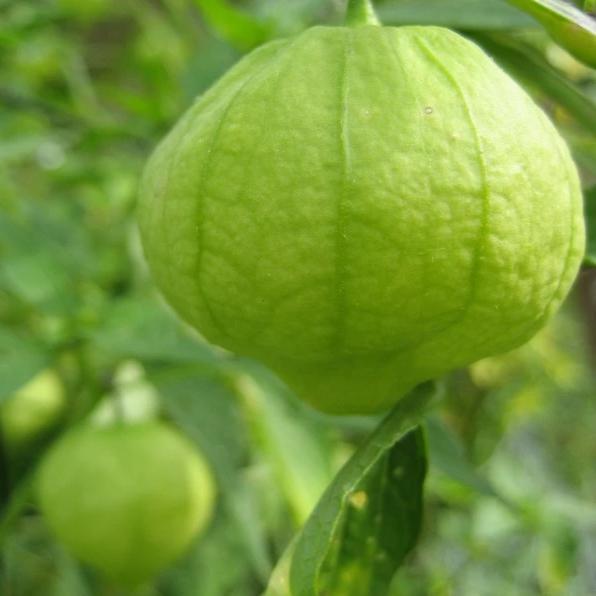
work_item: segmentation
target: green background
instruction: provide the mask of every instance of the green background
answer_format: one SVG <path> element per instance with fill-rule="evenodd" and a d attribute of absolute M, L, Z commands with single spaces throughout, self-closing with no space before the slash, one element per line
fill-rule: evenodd
<path fill-rule="evenodd" d="M 92 413 L 99 418 L 114 417 L 114 399 L 131 419 L 160 415 L 172 421 L 204 450 L 220 485 L 218 507 L 209 530 L 178 564 L 136 593 L 144 595 L 250 596 L 260 594 L 283 550 L 341 464 L 377 423 L 377 418 L 335 418 L 319 415 L 299 404 L 273 376 L 256 363 L 234 358 L 211 348 L 179 324 L 157 296 L 142 258 L 134 218 L 137 182 L 148 153 L 188 105 L 246 51 L 264 41 L 298 32 L 315 23 L 340 23 L 343 1 L 265 0 L 224 4 L 214 0 L 0 0 L 0 399 L 7 404 L 14 392 L 45 368 L 56 369 L 65 388 L 65 404 L 57 421 L 15 446 L 5 420 L 0 463 L 0 594 L 67 596 L 127 594 L 77 562 L 53 540 L 36 510 L 33 486 L 34 468 L 47 447 L 65 428 Z M 428 421 L 430 463 L 422 541 L 392 582 L 394 595 L 584 595 L 596 593 L 596 381 L 596 277 L 585 269 L 561 314 L 529 344 L 511 354 L 486 360 L 445 379 L 446 396 Z M 596 74 L 556 46 L 530 18 L 499 0 L 395 0 L 376 3 L 385 23 L 432 23 L 455 27 L 481 44 L 534 94 L 567 139 L 582 173 L 589 210 L 596 199 Z"/>

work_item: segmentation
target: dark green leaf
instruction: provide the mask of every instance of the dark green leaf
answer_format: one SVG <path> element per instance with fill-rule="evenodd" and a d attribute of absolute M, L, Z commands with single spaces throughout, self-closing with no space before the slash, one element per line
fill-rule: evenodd
<path fill-rule="evenodd" d="M 156 591 L 159 594 L 175 596 L 254 596 L 254 591 L 251 585 L 254 581 L 249 562 L 244 552 L 244 546 L 236 524 L 230 515 L 218 509 L 206 536 L 195 542 L 183 558 L 160 578 Z"/>
<path fill-rule="evenodd" d="M 584 264 L 592 267 L 596 267 L 596 185 L 585 192 L 585 210 L 587 234 L 587 241 L 586 254 L 584 260 Z"/>
<path fill-rule="evenodd" d="M 92 596 L 97 593 L 89 584 L 81 567 L 49 533 L 45 525 L 39 516 L 25 516 L 25 519 L 15 526 L 6 536 L 2 535 L 2 567 L 0 571 L 0 593 L 8 595 L 42 594 L 49 596 Z"/>
<path fill-rule="evenodd" d="M 487 496 L 500 498 L 491 483 L 476 471 L 465 455 L 462 447 L 455 436 L 438 418 L 433 416 L 428 418 L 426 422 L 427 438 L 431 464 L 448 476 L 459 483 Z"/>
<path fill-rule="evenodd" d="M 343 595 L 366 596 L 373 594 L 384 594 L 394 573 L 417 540 L 421 522 L 423 485 L 426 472 L 426 457 L 423 434 L 417 425 L 421 411 L 435 393 L 434 384 L 425 384 L 416 389 L 400 402 L 342 469 L 325 493 L 304 528 L 297 541 L 290 572 L 291 589 L 293 596 Z"/>
<path fill-rule="evenodd" d="M 535 26 L 531 18 L 520 11 L 507 5 L 501 0 L 429 0 L 422 2 L 418 0 L 407 0 L 400 2 L 395 2 L 378 8 L 379 16 L 384 24 L 393 25 L 415 24 L 420 25 L 436 25 L 466 30 L 503 30 L 525 28 Z"/>

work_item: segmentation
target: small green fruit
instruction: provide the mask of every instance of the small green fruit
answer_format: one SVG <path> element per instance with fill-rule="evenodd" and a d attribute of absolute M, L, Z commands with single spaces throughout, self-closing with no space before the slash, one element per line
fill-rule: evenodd
<path fill-rule="evenodd" d="M 15 454 L 29 445 L 54 426 L 58 421 L 65 407 L 66 399 L 63 385 L 57 373 L 49 368 L 38 374 L 6 400 L 0 408 L 0 422 L 2 430 L 2 437 L 8 449 Z"/>
<path fill-rule="evenodd" d="M 149 579 L 176 559 L 205 526 L 210 518 L 214 499 L 214 486 L 211 474 L 206 464 L 189 442 L 177 432 L 163 424 L 152 422 L 135 425 L 120 425 L 109 427 L 84 426 L 68 434 L 55 445 L 41 465 L 39 480 L 39 505 L 48 524 L 58 538 L 75 556 L 97 568 L 113 579 L 126 585 L 135 585 Z"/>
<path fill-rule="evenodd" d="M 334 413 L 366 413 L 384 409 L 416 384 L 476 360 L 515 348 L 533 336 L 558 308 L 574 281 L 585 246 L 580 184 L 567 147 L 552 124 L 524 91 L 475 45 L 449 30 L 433 27 L 365 27 L 314 27 L 293 39 L 271 42 L 246 57 L 194 104 L 157 149 L 145 168 L 138 218 L 145 252 L 157 285 L 175 310 L 214 344 L 264 361 L 315 407 Z"/>

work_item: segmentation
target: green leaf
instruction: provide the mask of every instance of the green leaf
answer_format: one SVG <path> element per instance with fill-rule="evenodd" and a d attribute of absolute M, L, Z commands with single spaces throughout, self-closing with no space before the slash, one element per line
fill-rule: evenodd
<path fill-rule="evenodd" d="M 429 0 L 422 2 L 418 0 L 405 0 L 401 2 L 395 2 L 378 8 L 378 12 L 382 22 L 389 25 L 404 25 L 408 24 L 427 25 L 437 25 L 465 30 L 504 30 L 526 28 L 535 26 L 531 18 L 500 0 Z"/>
<path fill-rule="evenodd" d="M 62 312 L 74 303 L 70 287 L 72 282 L 56 257 L 51 253 L 29 252 L 23 252 L 5 260 L 0 270 L 1 284 L 24 301 L 48 311 L 50 304 L 54 311 Z"/>
<path fill-rule="evenodd" d="M 0 249 L 2 253 L 2 260 L 0 264 L 0 287 L 45 314 L 64 316 L 73 312 L 76 307 L 80 272 L 85 269 L 86 243 L 77 231 L 74 222 L 62 219 L 63 211 L 56 207 L 53 212 L 43 205 L 36 208 L 24 203 L 19 205 L 17 209 L 0 211 Z"/>
<path fill-rule="evenodd" d="M 426 419 L 427 440 L 431 464 L 455 481 L 481 494 L 502 500 L 490 482 L 476 471 L 465 455 L 462 447 L 457 438 L 441 421 L 438 417 L 433 416 Z"/>
<path fill-rule="evenodd" d="M 250 565 L 244 553 L 244 547 L 234 520 L 220 508 L 211 523 L 207 534 L 193 544 L 184 557 L 173 567 L 161 575 L 156 591 L 151 596 L 159 594 L 177 596 L 253 596 L 254 576 L 251 572 Z"/>
<path fill-rule="evenodd" d="M 0 329 L 0 403 L 11 396 L 14 392 L 31 379 L 48 364 L 48 356 L 37 343 L 24 339 L 10 331 L 5 329 Z"/>
<path fill-rule="evenodd" d="M 242 53 L 231 47 L 229 43 L 214 35 L 215 36 L 205 36 L 190 57 L 185 68 L 182 81 L 186 96 L 189 100 L 204 92 L 234 64 L 241 57 Z"/>
<path fill-rule="evenodd" d="M 208 366 L 216 367 L 219 357 L 213 348 L 193 335 L 191 331 L 181 326 L 175 318 L 152 296 L 131 296 L 112 304 L 103 322 L 92 334 L 93 345 L 102 353 L 115 360 L 134 358 L 149 362 L 172 362 L 203 363 Z"/>
<path fill-rule="evenodd" d="M 81 567 L 49 533 L 40 516 L 26 516 L 17 524 L 10 527 L 6 535 L 2 534 L 2 567 L 0 571 L 0 593 L 8 595 L 43 594 L 49 596 L 91 596 L 95 593 Z M 33 500 L 29 499 L 27 504 L 31 506 Z"/>
<path fill-rule="evenodd" d="M 475 40 L 502 66 L 523 84 L 546 95 L 562 107 L 580 124 L 588 131 L 596 134 L 596 103 L 576 86 L 550 66 L 538 52 L 510 36 L 500 34 L 476 33 L 470 37 Z"/>
<path fill-rule="evenodd" d="M 0 163 L 5 162 L 17 161 L 30 156 L 34 154 L 47 139 L 46 137 L 37 135 L 22 135 L 21 137 L 13 139 L 4 139 L 0 145 Z"/>
<path fill-rule="evenodd" d="M 371 1 L 372 0 L 348 0 L 346 15 L 346 24 L 351 26 L 366 25 L 380 25 Z"/>
<path fill-rule="evenodd" d="M 584 264 L 591 267 L 596 267 L 596 186 L 593 187 L 585 191 L 585 213 L 587 233 L 587 241 L 586 254 L 584 260 Z"/>
<path fill-rule="evenodd" d="M 385 593 L 395 571 L 416 542 L 420 528 L 422 511 L 422 493 L 426 470 L 426 460 L 424 440 L 421 429 L 417 426 L 421 412 L 435 393 L 434 384 L 427 383 L 418 387 L 399 403 L 341 470 L 321 499 L 297 540 L 290 571 L 291 592 L 293 596 L 343 595 L 362 596 Z"/>
<path fill-rule="evenodd" d="M 271 576 L 265 592 L 262 596 L 293 596 L 290 587 L 290 573 L 297 537 L 287 547 L 277 564 Z"/>
<path fill-rule="evenodd" d="M 245 430 L 236 402 L 236 395 L 222 378 L 205 376 L 202 371 L 183 370 L 170 368 L 152 368 L 149 377 L 162 396 L 165 410 L 190 439 L 196 443 L 212 465 L 222 499 L 235 523 L 239 534 L 257 575 L 264 581 L 268 578 L 272 567 L 264 528 L 255 500 L 242 474 L 248 442 Z"/>
<path fill-rule="evenodd" d="M 257 46 L 268 38 L 270 26 L 252 17 L 249 13 L 241 11 L 232 5 L 226 0 L 196 0 L 204 17 L 210 26 L 227 41 L 240 49 L 247 50 Z"/>
<path fill-rule="evenodd" d="M 507 0 L 511 3 L 531 15 L 542 24 L 552 37 L 556 41 L 570 53 L 582 62 L 596 68 L 596 21 L 570 4 L 561 0 Z"/>
<path fill-rule="evenodd" d="M 276 478 L 292 510 L 297 525 L 301 526 L 309 516 L 324 490 L 332 480 L 333 475 L 330 449 L 321 423 L 317 424 L 313 416 L 308 416 L 306 408 L 291 402 L 283 392 L 283 388 L 277 385 L 263 373 L 259 374 L 257 379 L 252 369 L 252 375 L 241 374 L 235 375 L 234 386 L 240 398 L 240 403 L 247 419 L 254 438 L 254 442 L 260 446 L 273 469 Z"/>

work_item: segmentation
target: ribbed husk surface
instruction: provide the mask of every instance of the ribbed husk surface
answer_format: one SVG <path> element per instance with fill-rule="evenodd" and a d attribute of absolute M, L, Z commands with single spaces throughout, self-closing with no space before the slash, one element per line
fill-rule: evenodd
<path fill-rule="evenodd" d="M 474 44 L 441 27 L 313 27 L 294 39 L 271 42 L 246 57 L 193 105 L 156 150 L 145 169 L 138 215 L 145 253 L 158 286 L 174 309 L 210 341 L 237 353 L 259 358 L 280 374 L 301 397 L 322 410 L 339 413 L 366 413 L 384 409 L 415 384 L 486 356 L 509 350 L 528 340 L 555 311 L 568 292 L 585 249 L 580 184 L 567 147 L 552 124 L 523 90 Z"/>

